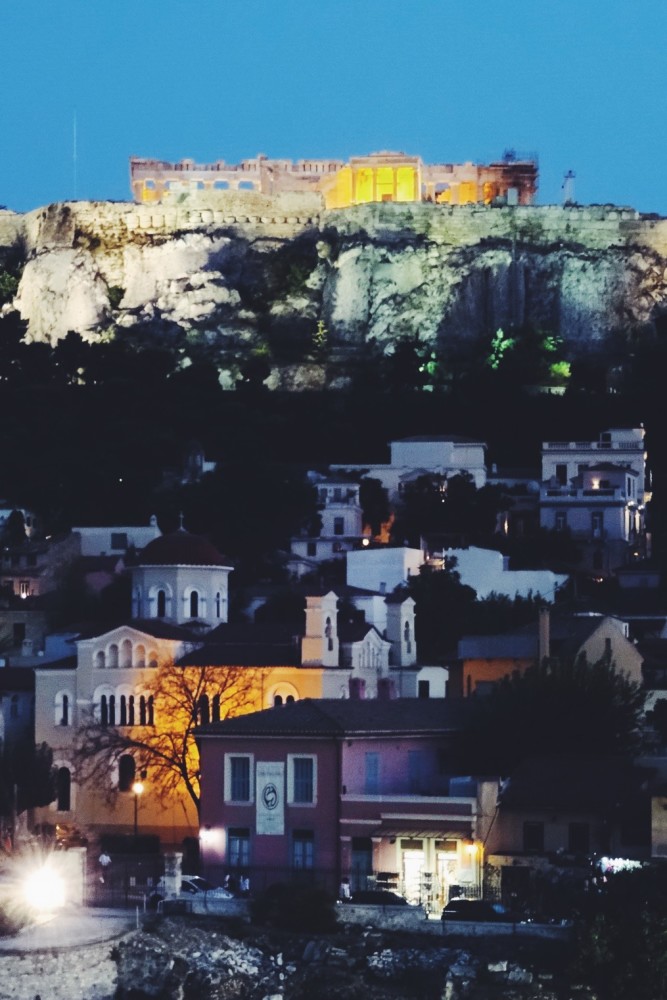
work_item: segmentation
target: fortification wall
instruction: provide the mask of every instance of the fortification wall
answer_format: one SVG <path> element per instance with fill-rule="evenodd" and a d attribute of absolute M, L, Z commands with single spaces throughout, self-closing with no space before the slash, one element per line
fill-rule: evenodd
<path fill-rule="evenodd" d="M 97 236 L 107 245 L 120 245 L 143 235 L 169 238 L 177 234 L 227 226 L 237 226 L 254 230 L 259 229 L 279 238 L 289 239 L 308 227 L 318 224 L 323 202 L 319 194 L 286 194 L 266 196 L 253 192 L 221 192 L 209 198 L 184 199 L 183 204 L 144 206 L 133 203 L 91 202 L 73 202 L 40 208 L 22 217 L 28 242 L 31 247 L 45 249 L 51 246 L 72 246 L 83 239 Z"/>
<path fill-rule="evenodd" d="M 589 249 L 607 249 L 614 246 L 623 247 L 635 244 L 667 256 L 667 218 L 642 217 L 635 209 L 612 206 L 520 206 L 512 207 L 462 206 L 375 204 L 325 213 L 322 220 L 323 224 L 333 224 L 340 233 L 351 236 L 376 231 L 385 233 L 413 231 L 436 243 L 458 246 L 473 245 L 489 240 L 513 240 L 547 246 L 572 244 Z"/>
<path fill-rule="evenodd" d="M 0 212 L 0 245 L 9 245 L 23 229 L 30 247 L 41 250 L 56 245 L 73 246 L 96 235 L 107 247 L 146 237 L 170 237 L 177 234 L 228 227 L 276 238 L 289 239 L 308 228 L 335 228 L 342 236 L 367 238 L 370 234 L 423 236 L 438 245 L 471 246 L 488 241 L 508 240 L 552 247 L 569 245 L 597 250 L 636 245 L 667 257 L 667 218 L 642 216 L 632 208 L 611 206 L 526 206 L 504 207 L 379 203 L 325 212 L 320 195 L 287 193 L 268 197 L 255 192 L 220 192 L 206 200 L 204 196 L 175 205 L 138 205 L 134 203 L 78 202 L 49 206 L 23 216 Z"/>

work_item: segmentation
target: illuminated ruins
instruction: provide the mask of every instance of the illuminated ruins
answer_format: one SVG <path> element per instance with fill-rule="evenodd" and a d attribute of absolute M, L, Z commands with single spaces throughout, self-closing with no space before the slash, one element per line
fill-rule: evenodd
<path fill-rule="evenodd" d="M 158 203 L 196 192 L 253 191 L 266 195 L 313 192 L 321 195 L 327 210 L 374 202 L 430 202 L 446 204 L 532 204 L 537 189 L 538 169 L 536 157 L 520 158 L 510 150 L 499 160 L 488 165 L 443 163 L 426 165 L 419 156 L 386 151 L 351 158 L 347 163 L 339 160 L 304 160 L 270 159 L 262 154 L 234 165 L 219 161 L 209 164 L 197 164 L 194 160 L 184 159 L 176 163 L 136 157 L 130 158 L 130 181 L 134 200 L 139 203 Z"/>

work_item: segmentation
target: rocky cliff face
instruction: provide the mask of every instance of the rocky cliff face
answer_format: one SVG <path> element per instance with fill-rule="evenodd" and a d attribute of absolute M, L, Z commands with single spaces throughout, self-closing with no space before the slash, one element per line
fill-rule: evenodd
<path fill-rule="evenodd" d="M 0 260 L 20 244 L 26 261 L 13 305 L 28 323 L 28 339 L 56 341 L 72 329 L 93 340 L 130 326 L 165 338 L 182 334 L 204 345 L 232 385 L 241 362 L 253 354 L 266 358 L 271 367 L 270 386 L 292 387 L 344 383 L 349 361 L 391 353 L 398 339 L 408 336 L 439 352 L 488 340 L 497 329 L 528 324 L 561 335 L 571 357 L 603 350 L 609 338 L 657 328 L 667 311 L 667 221 L 611 206 L 573 207 L 496 207 L 377 204 L 326 213 L 315 195 L 286 195 L 268 198 L 249 192 L 221 193 L 214 202 L 152 207 L 109 203 L 60 203 L 22 216 L 0 211 Z"/>

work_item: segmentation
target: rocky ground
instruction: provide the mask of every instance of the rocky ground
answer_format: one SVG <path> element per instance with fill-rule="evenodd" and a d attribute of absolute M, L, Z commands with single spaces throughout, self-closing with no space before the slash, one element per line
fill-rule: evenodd
<path fill-rule="evenodd" d="M 547 942 L 488 939 L 443 940 L 356 927 L 325 935 L 287 934 L 277 930 L 257 931 L 218 920 L 174 917 L 157 919 L 119 941 L 111 952 L 118 969 L 118 987 L 114 1000 L 328 1000 L 410 1000 L 535 1000 L 594 1000 L 593 994 L 580 985 L 568 983 L 562 974 L 567 964 L 562 945 Z"/>

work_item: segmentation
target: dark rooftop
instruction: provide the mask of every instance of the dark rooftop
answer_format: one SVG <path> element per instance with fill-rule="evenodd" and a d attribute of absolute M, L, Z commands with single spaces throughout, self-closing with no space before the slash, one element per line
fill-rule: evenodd
<path fill-rule="evenodd" d="M 203 736 L 277 736 L 292 735 L 333 736 L 369 734 L 417 734 L 450 733 L 460 729 L 470 708 L 464 699 L 407 699 L 307 699 L 210 724 L 199 729 L 198 733 Z"/>

